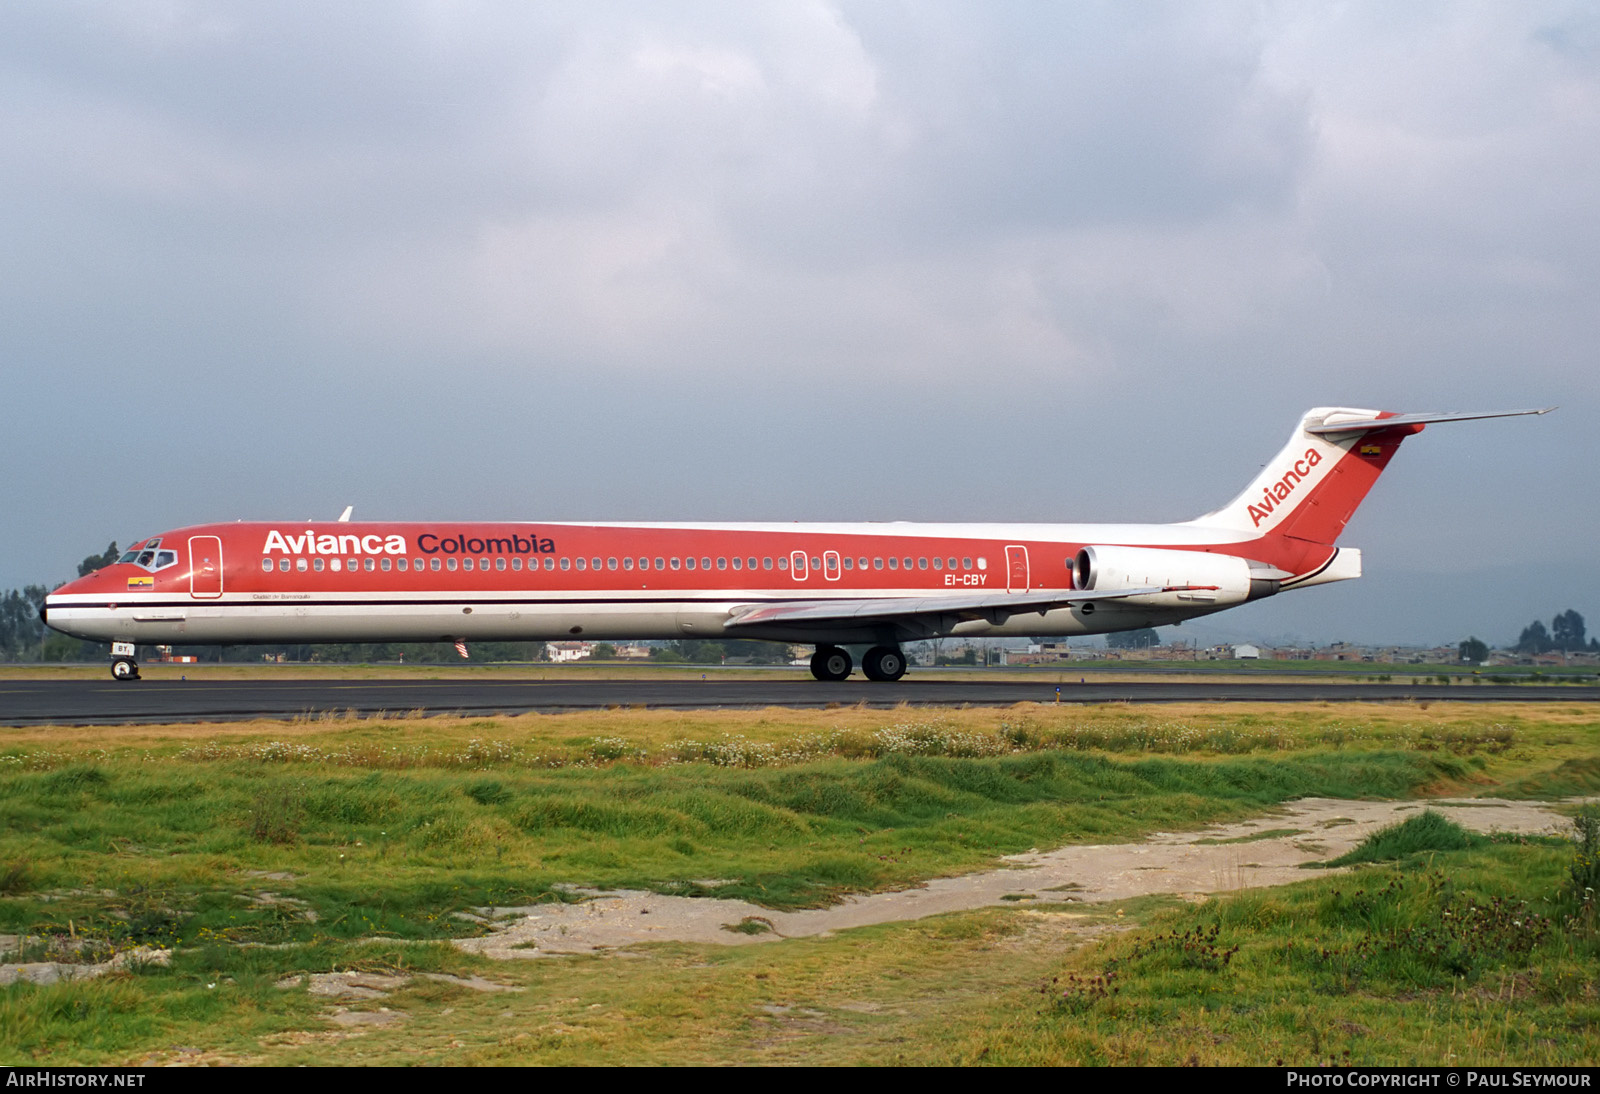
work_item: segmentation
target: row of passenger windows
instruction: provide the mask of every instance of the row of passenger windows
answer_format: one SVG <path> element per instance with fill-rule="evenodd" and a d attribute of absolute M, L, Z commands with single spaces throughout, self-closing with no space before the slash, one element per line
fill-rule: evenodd
<path fill-rule="evenodd" d="M 543 556 L 542 570 L 658 570 L 770 570 L 789 571 L 789 557 L 699 557 L 640 557 L 578 558 Z M 406 571 L 412 566 L 418 571 L 457 571 L 458 561 L 456 557 L 406 558 L 375 557 L 326 558 L 278 558 L 262 557 L 262 571 L 316 571 Z M 908 570 L 973 570 L 975 565 L 973 557 L 880 557 L 842 557 L 843 570 Z M 459 560 L 460 570 L 524 570 L 522 557 L 484 559 L 463 558 Z M 810 568 L 821 571 L 825 561 L 819 557 L 809 558 Z M 541 569 L 540 559 L 528 559 L 527 570 Z M 977 557 L 976 569 L 986 570 L 987 558 Z M 828 567 L 837 565 L 831 558 Z"/>

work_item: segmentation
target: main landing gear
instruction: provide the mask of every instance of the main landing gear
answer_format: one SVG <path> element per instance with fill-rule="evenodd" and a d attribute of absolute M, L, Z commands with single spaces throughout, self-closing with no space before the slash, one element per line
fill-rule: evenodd
<path fill-rule="evenodd" d="M 907 665 L 905 655 L 898 647 L 878 646 L 869 650 L 863 659 L 863 671 L 869 680 L 877 682 L 891 682 L 899 680 L 906 673 Z"/>
<path fill-rule="evenodd" d="M 817 681 L 837 682 L 847 679 L 853 668 L 852 659 L 847 651 L 835 646 L 819 645 L 814 653 L 810 663 L 810 670 Z"/>
<path fill-rule="evenodd" d="M 869 680 L 877 682 L 890 682 L 899 680 L 906 672 L 907 665 L 905 654 L 896 646 L 877 646 L 869 650 L 863 658 L 862 669 Z M 817 680 L 835 682 L 847 679 L 853 668 L 852 660 L 848 652 L 836 646 L 822 645 L 817 647 L 810 663 L 811 672 Z"/>

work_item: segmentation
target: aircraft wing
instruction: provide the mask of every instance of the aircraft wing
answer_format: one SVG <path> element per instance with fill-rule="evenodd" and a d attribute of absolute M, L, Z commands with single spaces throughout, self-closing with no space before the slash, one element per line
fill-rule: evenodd
<path fill-rule="evenodd" d="M 1372 418 L 1333 422 L 1307 428 L 1306 432 L 1318 435 L 1328 435 L 1372 431 L 1407 425 L 1422 425 L 1432 423 L 1527 415 L 1543 415 L 1557 408 L 1552 406 L 1540 409 L 1530 409 L 1511 411 L 1471 413 L 1416 413 L 1383 418 Z"/>
<path fill-rule="evenodd" d="M 1014 615 L 1035 612 L 1042 615 L 1049 610 L 1101 600 L 1117 599 L 1199 587 L 1193 586 L 1151 587 L 1100 591 L 1071 591 L 1057 590 L 1023 593 L 979 593 L 944 596 L 783 601 L 750 605 L 738 610 L 724 625 L 729 628 L 776 624 L 789 625 L 830 625 L 893 620 L 903 622 L 940 619 L 985 620 L 997 625 Z"/>

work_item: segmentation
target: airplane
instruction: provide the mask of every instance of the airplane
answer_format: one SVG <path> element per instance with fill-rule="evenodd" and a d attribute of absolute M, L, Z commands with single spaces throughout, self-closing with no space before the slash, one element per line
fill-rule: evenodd
<path fill-rule="evenodd" d="M 136 645 L 436 641 L 512 640 L 738 638 L 815 645 L 809 668 L 818 681 L 844 681 L 855 667 L 846 645 L 870 645 L 860 667 L 869 681 L 898 681 L 907 670 L 903 642 L 940 637 L 1078 636 L 1175 624 L 1287 591 L 1360 577 L 1361 552 L 1335 542 L 1403 440 L 1431 423 L 1548 413 L 1551 408 L 1468 414 L 1408 414 L 1323 406 L 1305 413 L 1285 447 L 1233 501 L 1201 517 L 1174 524 L 691 523 L 354 523 L 348 508 L 337 522 L 222 522 L 177 529 L 138 542 L 114 563 L 51 592 L 40 610 L 46 625 L 75 637 L 112 643 L 112 677 L 137 680 Z"/>

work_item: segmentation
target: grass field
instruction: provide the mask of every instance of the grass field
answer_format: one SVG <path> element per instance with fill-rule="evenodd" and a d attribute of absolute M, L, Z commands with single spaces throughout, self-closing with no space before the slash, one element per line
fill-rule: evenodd
<path fill-rule="evenodd" d="M 472 720 L 438 718 L 0 730 L 0 945 L 18 960 L 84 965 L 122 954 L 125 965 L 94 979 L 0 987 L 0 1062 L 115 1063 L 213 1061 L 289 1063 L 1138 1062 L 1584 1063 L 1596 1058 L 1600 943 L 1581 853 L 1569 839 L 1492 842 L 1412 833 L 1375 849 L 1358 872 L 1191 905 L 1157 898 L 1103 906 L 1006 907 L 755 946 L 633 946 L 629 955 L 494 962 L 458 951 L 449 941 L 484 928 L 455 914 L 476 906 L 578 900 L 571 886 L 628 887 L 793 908 L 989 866 L 1001 855 L 1076 842 L 1112 842 L 1259 814 L 1292 797 L 1413 797 L 1444 793 L 1543 798 L 1600 793 L 1600 719 L 1589 705 L 1544 701 L 1482 709 L 1456 704 L 1031 707 L 939 713 L 864 710 L 731 712 L 614 711 Z M 173 950 L 169 965 L 129 960 L 142 946 Z"/>

